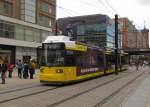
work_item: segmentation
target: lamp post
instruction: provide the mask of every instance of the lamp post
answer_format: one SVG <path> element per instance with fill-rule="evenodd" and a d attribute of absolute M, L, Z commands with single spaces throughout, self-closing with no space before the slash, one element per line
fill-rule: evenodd
<path fill-rule="evenodd" d="M 115 18 L 115 73 L 117 76 L 118 72 L 118 15 L 116 13 Z"/>

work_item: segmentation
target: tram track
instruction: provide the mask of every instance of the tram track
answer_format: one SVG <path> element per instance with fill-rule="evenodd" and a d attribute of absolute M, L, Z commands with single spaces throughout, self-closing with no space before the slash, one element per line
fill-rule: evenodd
<path fill-rule="evenodd" d="M 69 100 L 70 99 L 72 99 L 78 96 L 93 90 L 97 88 L 107 84 L 116 80 L 120 79 L 122 77 L 117 77 L 119 78 L 112 79 L 103 83 L 96 86 L 83 92 L 77 94 L 68 98 L 53 104 L 52 106 L 56 105 Z M 20 96 L 12 98 L 11 98 L 4 100 L 0 101 L 0 104 L 15 100 L 22 98 L 27 97 L 38 94 L 43 93 L 48 91 L 52 91 L 61 87 L 55 87 L 53 88 L 47 89 L 38 91 L 33 93 L 27 94 Z"/>
<path fill-rule="evenodd" d="M 58 101 L 47 106 L 45 107 L 54 107 L 61 104 L 71 100 L 82 95 L 83 95 L 96 89 L 109 84 L 122 78 L 123 77 L 120 77 L 116 78 L 112 80 L 105 82 L 102 84 L 100 84 L 94 87 L 81 92 L 73 95 L 64 99 Z M 95 107 L 100 107 L 102 106 L 98 106 L 103 104 L 107 101 L 105 100 L 108 100 L 118 93 L 127 86 L 133 82 L 138 78 L 142 76 L 143 74 L 143 72 L 141 73 L 137 76 L 128 82 L 120 88 L 118 89 L 110 95 L 109 96 L 105 98 L 94 106 Z"/>
<path fill-rule="evenodd" d="M 103 83 L 97 85 L 92 88 L 86 90 L 82 92 L 76 94 L 65 99 L 63 99 L 48 106 L 49 107 L 53 107 L 54 106 L 70 100 L 74 98 L 89 92 L 95 89 L 108 84 L 117 80 L 123 77 L 118 77 L 114 79 L 112 79 Z M 21 98 L 29 97 L 34 95 L 46 92 L 55 90 L 61 87 L 54 87 L 52 88 L 51 88 L 40 90 L 37 91 L 32 93 L 19 96 L 11 98 L 5 99 L 0 101 L 0 104 L 8 102 L 15 100 L 17 100 Z M 16 91 L 22 91 L 22 89 L 27 90 L 25 89 L 32 88 L 39 87 L 35 85 L 36 86 L 25 88 L 13 90 Z M 2 92 L 4 93 L 0 93 L 0 94 L 4 94 L 7 92 Z M 11 91 L 6 91 L 9 92 L 11 95 Z M 129 75 L 128 73 L 126 76 Z"/>
<path fill-rule="evenodd" d="M 33 92 L 34 93 L 24 94 L 24 95 L 17 96 L 12 98 L 6 98 L 5 100 L 0 100 L 0 104 L 5 103 L 10 101 L 16 100 L 16 99 L 24 98 L 24 97 L 32 96 L 32 95 L 40 94 L 40 93 L 43 93 L 48 91 L 51 91 L 59 88 L 59 87 L 53 87 L 54 88 L 42 89 L 42 90 L 38 90 L 39 91 Z M 7 94 L 12 94 L 12 92 L 16 92 L 16 91 L 22 91 L 22 89 L 17 89 L 13 91 L 9 91 L 9 93 L 7 93 Z M 30 87 L 28 88 L 26 87 L 26 88 L 23 88 L 26 91 L 26 89 L 36 88 L 35 87 Z M 4 92 L 0 94 L 6 94 L 6 92 Z M 37 87 L 37 86 L 36 86 Z"/>
<path fill-rule="evenodd" d="M 15 100 L 22 98 L 27 97 L 38 94 L 43 93 L 48 91 L 52 91 L 61 87 L 55 87 L 53 88 L 47 89 L 38 91 L 33 93 L 22 95 L 17 97 L 11 98 L 5 100 L 1 100 L 0 103 L 0 104 Z M 72 100 L 73 98 L 85 93 L 86 93 L 94 89 L 109 83 L 119 79 L 122 77 L 117 77 L 119 78 L 112 79 L 103 83 L 96 86 L 91 89 L 87 90 L 83 93 L 79 93 L 76 95 L 71 97 Z M 18 89 L 10 91 L 8 91 L 11 95 L 11 92 L 20 91 L 22 91 L 22 89 L 25 89 L 23 90 L 28 89 L 28 87 L 26 87 L 27 88 Z M 0 94 L 4 94 L 7 93 L 8 95 L 7 90 L 6 92 L 0 93 Z M 70 97 L 66 99 L 65 100 L 66 101 L 70 99 Z M 29 87 L 30 88 L 38 87 L 36 86 L 32 86 L 34 87 Z M 59 102 L 60 104 L 62 101 Z M 64 99 L 63 101 L 64 102 Z"/>
<path fill-rule="evenodd" d="M 13 92 L 15 92 L 27 89 L 31 88 L 35 88 L 41 86 L 41 84 L 37 84 L 39 85 L 26 86 L 28 87 L 20 88 L 16 88 L 9 90 L 4 91 L 0 91 L 0 95 L 4 94 L 8 93 L 6 94 Z"/>
<path fill-rule="evenodd" d="M 122 77 L 117 77 L 119 78 L 116 78 L 112 80 L 105 82 L 102 84 L 100 84 L 94 87 L 84 91 L 76 94 L 72 96 L 61 100 L 52 104 L 47 106 L 48 107 L 53 107 L 60 104 L 70 100 L 84 94 L 89 92 L 95 89 L 110 83 L 117 80 L 121 78 Z"/>
<path fill-rule="evenodd" d="M 131 80 L 121 87 L 108 96 L 103 99 L 94 106 L 95 107 L 100 107 L 104 104 L 111 99 L 117 94 L 125 88 L 131 84 L 144 74 L 144 72 L 141 73 Z"/>

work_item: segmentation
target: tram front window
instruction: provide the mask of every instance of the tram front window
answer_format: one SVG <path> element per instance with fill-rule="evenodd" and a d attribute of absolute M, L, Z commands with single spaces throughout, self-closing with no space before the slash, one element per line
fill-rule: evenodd
<path fill-rule="evenodd" d="M 42 47 L 43 47 L 43 52 L 42 65 L 45 66 L 64 66 L 64 44 L 62 43 L 44 43 Z"/>
<path fill-rule="evenodd" d="M 59 43 L 55 43 L 53 44 L 43 44 L 43 53 L 42 62 L 42 66 L 56 67 L 69 66 L 74 66 L 76 65 L 76 61 L 75 59 L 76 57 L 74 51 L 69 50 L 65 50 L 64 46 L 63 46 L 64 44 Z"/>
<path fill-rule="evenodd" d="M 47 50 L 47 55 L 46 62 L 47 66 L 64 66 L 64 60 L 65 62 L 64 55 L 64 51 L 62 50 Z"/>

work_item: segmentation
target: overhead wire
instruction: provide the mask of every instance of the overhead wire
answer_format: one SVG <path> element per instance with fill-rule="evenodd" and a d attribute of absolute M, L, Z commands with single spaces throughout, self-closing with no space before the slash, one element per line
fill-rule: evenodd
<path fill-rule="evenodd" d="M 63 10 L 72 17 L 73 16 L 75 16 L 69 11 L 73 11 L 72 10 L 64 8 L 60 6 L 55 6 L 57 7 L 62 10 Z"/>
<path fill-rule="evenodd" d="M 114 7 L 107 1 L 109 0 L 105 0 L 105 1 L 113 11 L 117 14 L 119 13 L 114 9 Z M 99 0 L 99 1 L 100 1 L 101 0 Z"/>
<path fill-rule="evenodd" d="M 114 7 L 109 3 L 108 0 L 105 0 L 105 3 L 102 0 L 98 0 L 100 4 L 101 3 L 106 9 L 109 9 L 107 11 L 109 11 L 111 14 L 116 15 L 117 14 L 121 18 L 121 16 L 118 13 Z M 82 0 L 78 0 L 79 2 L 83 3 L 91 7 L 98 8 L 98 9 L 102 9 L 100 7 L 97 6 L 89 3 Z M 67 11 L 71 11 L 75 13 L 78 13 L 69 9 L 67 9 L 60 6 L 57 6 L 58 8 L 63 9 L 64 11 L 67 12 L 68 14 L 71 14 L 71 18 L 74 15 L 71 13 Z M 111 29 L 110 30 L 112 33 L 116 33 Z M 104 4 L 107 3 L 107 5 L 110 7 L 110 8 L 109 8 Z M 132 23 L 129 23 L 129 24 L 133 25 Z M 111 8 L 112 11 L 110 11 L 110 8 Z M 131 32 L 130 30 L 129 32 Z M 112 11 L 114 11 L 112 12 Z"/>
<path fill-rule="evenodd" d="M 57 6 L 58 8 L 68 11 L 78 14 L 78 12 L 73 10 L 68 9 L 61 6 Z"/>
<path fill-rule="evenodd" d="M 92 7 L 99 9 L 103 9 L 99 7 L 99 6 L 91 4 L 82 0 L 76 0 L 78 1 L 91 7 Z M 107 10 L 108 12 L 114 15 L 114 13 L 109 10 Z M 106 9 L 108 8 L 106 7 L 105 7 Z"/>
<path fill-rule="evenodd" d="M 71 15 L 68 17 L 72 17 L 75 16 L 71 13 L 75 13 L 76 15 L 77 12 L 63 7 L 61 6 L 57 6 L 58 8 L 64 10 L 67 14 Z M 78 0 L 78 1 L 87 5 L 95 8 L 99 8 L 100 10 L 100 7 L 98 7 L 95 5 L 93 5 L 89 3 L 82 0 Z M 118 12 L 111 6 L 111 4 L 106 0 L 105 0 L 106 2 L 111 8 L 114 12 L 114 13 L 110 11 L 108 11 L 112 13 L 110 14 L 116 15 L 114 14 Z M 97 0 L 107 9 L 109 9 L 102 0 Z M 111 30 L 113 33 L 115 32 Z"/>
<path fill-rule="evenodd" d="M 105 3 L 100 0 L 98 0 L 99 3 L 103 5 L 106 9 L 108 9 L 109 12 L 113 15 L 115 14 L 110 10 L 109 11 L 108 7 L 104 4 Z"/>

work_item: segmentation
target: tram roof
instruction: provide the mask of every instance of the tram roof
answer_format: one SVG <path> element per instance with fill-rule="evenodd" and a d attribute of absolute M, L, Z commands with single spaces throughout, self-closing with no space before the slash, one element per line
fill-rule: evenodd
<path fill-rule="evenodd" d="M 77 44 L 78 44 L 86 46 L 93 48 L 96 48 L 103 49 L 97 46 L 91 45 L 93 44 L 88 44 L 80 42 L 72 41 L 70 37 L 62 35 L 58 35 L 56 36 L 48 36 L 44 42 L 42 43 L 66 43 L 64 44 L 68 47 L 73 47 Z"/>
<path fill-rule="evenodd" d="M 57 35 L 59 36 L 48 36 L 44 42 L 42 43 L 50 43 L 61 42 L 70 41 L 70 37 L 61 35 Z"/>
<path fill-rule="evenodd" d="M 68 47 L 74 47 L 76 43 L 75 41 L 71 41 L 70 38 L 70 37 L 62 35 L 59 35 L 55 36 L 48 36 L 44 42 L 42 43 L 66 43 L 64 44 Z"/>

